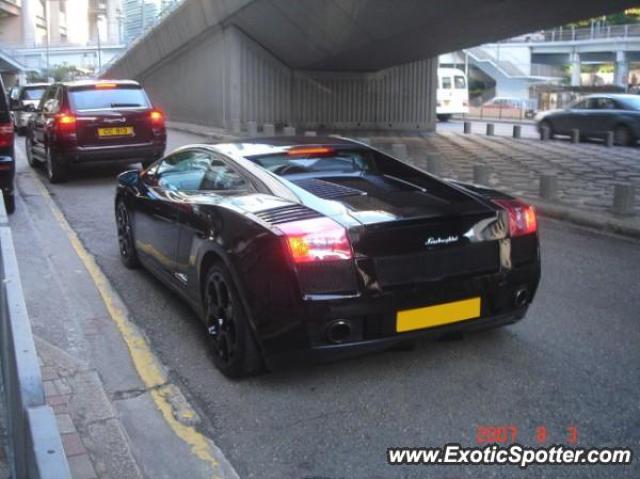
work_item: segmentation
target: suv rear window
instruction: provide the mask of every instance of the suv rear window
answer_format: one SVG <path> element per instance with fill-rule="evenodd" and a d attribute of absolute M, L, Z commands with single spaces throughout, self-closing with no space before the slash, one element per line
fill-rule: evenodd
<path fill-rule="evenodd" d="M 91 110 L 120 109 L 118 108 L 146 108 L 150 107 L 149 101 L 144 91 L 138 87 L 119 87 L 117 88 L 94 88 L 86 89 L 70 90 L 69 95 L 72 108 L 76 111 Z"/>
<path fill-rule="evenodd" d="M 40 100 L 46 89 L 46 87 L 34 87 L 32 88 L 24 88 L 21 93 L 20 100 Z"/>

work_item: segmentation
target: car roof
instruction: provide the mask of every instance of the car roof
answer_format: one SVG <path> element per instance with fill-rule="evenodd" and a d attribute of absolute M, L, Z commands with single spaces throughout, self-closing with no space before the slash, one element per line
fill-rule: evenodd
<path fill-rule="evenodd" d="M 36 88 L 47 87 L 51 84 L 49 83 L 43 82 L 40 82 L 36 83 L 32 83 L 21 85 L 19 85 L 19 88 L 23 89 L 28 88 Z"/>
<path fill-rule="evenodd" d="M 620 99 L 637 99 L 638 95 L 633 94 L 611 93 L 598 93 L 596 94 L 592 94 L 582 97 L 582 99 L 593 98 L 600 98 L 605 97 L 603 98 Z"/>

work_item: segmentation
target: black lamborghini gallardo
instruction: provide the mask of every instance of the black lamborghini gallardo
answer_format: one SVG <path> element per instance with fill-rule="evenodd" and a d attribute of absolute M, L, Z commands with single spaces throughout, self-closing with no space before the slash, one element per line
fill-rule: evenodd
<path fill-rule="evenodd" d="M 340 138 L 283 137 L 234 143 L 191 145 L 178 149 L 142 171 L 129 171 L 120 175 L 115 201 L 120 256 L 127 268 L 141 264 L 177 292 L 201 315 L 210 339 L 215 365 L 226 375 L 235 377 L 306 360 L 316 361 L 387 348 L 426 335 L 438 337 L 455 332 L 497 327 L 523 318 L 540 282 L 540 265 L 536 215 L 532 207 L 512 197 L 487 188 L 439 179 L 363 144 Z"/>

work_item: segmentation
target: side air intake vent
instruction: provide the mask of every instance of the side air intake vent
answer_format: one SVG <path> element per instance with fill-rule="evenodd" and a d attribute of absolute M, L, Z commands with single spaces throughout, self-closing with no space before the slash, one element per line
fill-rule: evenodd
<path fill-rule="evenodd" d="M 302 180 L 294 181 L 294 183 L 318 197 L 326 199 L 335 199 L 350 196 L 365 195 L 366 192 L 353 188 L 328 181 L 317 179 L 306 179 Z"/>
<path fill-rule="evenodd" d="M 294 221 L 316 218 L 320 217 L 321 215 L 315 211 L 302 205 L 296 205 L 291 205 L 270 209 L 255 213 L 258 217 L 267 222 L 274 225 Z"/>

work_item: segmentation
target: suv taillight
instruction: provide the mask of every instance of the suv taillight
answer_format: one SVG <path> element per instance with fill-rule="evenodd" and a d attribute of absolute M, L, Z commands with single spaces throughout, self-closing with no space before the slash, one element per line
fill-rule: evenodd
<path fill-rule="evenodd" d="M 11 146 L 14 140 L 14 128 L 12 123 L 8 123 L 4 124 L 0 124 L 0 147 L 4 147 Z"/>
<path fill-rule="evenodd" d="M 71 133 L 75 132 L 76 128 L 77 120 L 75 116 L 71 114 L 67 113 L 60 113 L 55 116 L 55 125 L 58 132 L 63 133 Z"/>
<path fill-rule="evenodd" d="M 537 232 L 537 220 L 534 207 L 515 199 L 494 199 L 493 202 L 507 211 L 509 219 L 509 226 L 510 236 L 513 237 L 521 236 Z"/>
<path fill-rule="evenodd" d="M 319 218 L 291 222 L 278 225 L 279 229 L 285 234 L 287 246 L 291 257 L 295 263 L 304 263 L 343 260 L 352 260 L 352 252 L 350 243 L 345 229 L 334 221 L 328 218 Z"/>
<path fill-rule="evenodd" d="M 164 115 L 161 111 L 157 110 L 152 110 L 149 115 L 149 118 L 152 126 L 156 128 L 164 127 L 165 123 L 165 120 Z"/>

